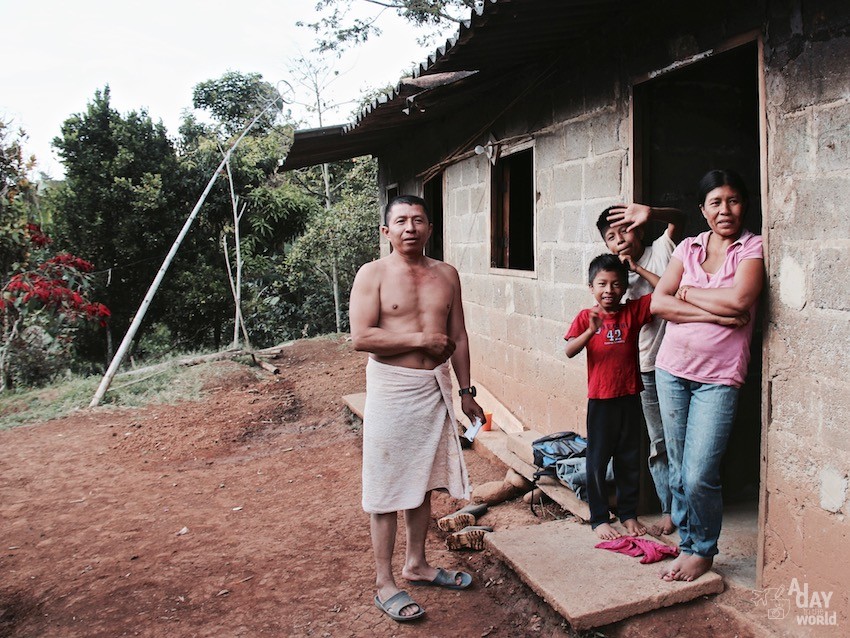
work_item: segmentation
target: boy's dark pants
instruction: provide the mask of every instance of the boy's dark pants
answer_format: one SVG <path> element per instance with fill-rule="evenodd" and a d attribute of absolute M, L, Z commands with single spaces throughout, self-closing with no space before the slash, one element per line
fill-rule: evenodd
<path fill-rule="evenodd" d="M 643 426 L 642 410 L 639 395 L 630 395 L 611 399 L 588 399 L 587 426 L 588 442 L 586 455 L 588 500 L 590 508 L 591 524 L 594 530 L 598 525 L 609 522 L 608 499 L 605 479 L 608 462 L 612 457 L 617 499 L 617 513 L 621 522 L 636 517 L 639 489 L 640 439 Z"/>

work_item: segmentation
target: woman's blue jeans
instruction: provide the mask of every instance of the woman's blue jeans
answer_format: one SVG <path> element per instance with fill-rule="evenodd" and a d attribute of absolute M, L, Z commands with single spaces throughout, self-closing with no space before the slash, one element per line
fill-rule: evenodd
<path fill-rule="evenodd" d="M 721 531 L 723 506 L 721 493 L 720 466 L 729 439 L 737 407 L 739 389 L 730 386 L 697 382 L 675 376 L 661 369 L 656 369 L 656 381 L 669 463 L 669 478 L 672 495 L 672 519 L 679 529 L 681 538 L 680 547 L 682 552 L 709 559 L 718 553 L 718 539 Z"/>

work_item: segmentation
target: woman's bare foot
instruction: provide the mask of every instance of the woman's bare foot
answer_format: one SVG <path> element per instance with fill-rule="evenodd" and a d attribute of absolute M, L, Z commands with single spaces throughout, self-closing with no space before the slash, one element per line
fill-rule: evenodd
<path fill-rule="evenodd" d="M 707 572 L 711 567 L 713 563 L 713 558 L 705 558 L 695 555 L 682 554 L 674 562 L 666 574 L 662 574 L 663 579 L 669 581 L 684 581 L 689 582 L 695 580 Z M 674 566 L 676 567 L 674 572 Z"/>
<path fill-rule="evenodd" d="M 641 536 L 645 534 L 647 530 L 645 526 L 640 523 L 637 518 L 631 518 L 633 519 L 628 519 L 622 522 L 627 531 L 629 536 Z"/>
<path fill-rule="evenodd" d="M 684 560 L 689 555 L 681 554 L 671 562 L 665 566 L 659 574 L 659 577 L 664 580 L 669 581 L 675 580 L 675 576 L 679 571 Z"/>
<path fill-rule="evenodd" d="M 600 539 L 605 540 L 613 540 L 622 536 L 622 535 L 608 523 L 603 523 L 594 528 L 594 531 Z"/>
<path fill-rule="evenodd" d="M 657 537 L 671 534 L 676 528 L 672 521 L 671 514 L 664 514 L 659 521 L 648 528 L 650 534 Z"/>

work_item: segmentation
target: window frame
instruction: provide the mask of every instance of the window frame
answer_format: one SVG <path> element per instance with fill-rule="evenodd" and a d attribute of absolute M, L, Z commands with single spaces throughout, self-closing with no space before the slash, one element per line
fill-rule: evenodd
<path fill-rule="evenodd" d="M 501 148 L 496 160 L 491 164 L 489 174 L 490 202 L 490 212 L 488 219 L 489 253 L 489 273 L 493 274 L 536 279 L 537 275 L 538 244 L 537 239 L 538 235 L 537 230 L 538 219 L 537 202 L 537 155 L 535 151 L 535 141 L 531 139 Z M 505 220 L 502 211 L 502 199 L 505 194 L 499 184 L 502 167 L 501 163 L 513 156 L 524 151 L 531 151 L 531 173 L 530 177 L 531 195 L 531 246 L 532 256 L 530 269 L 495 266 L 497 251 L 504 250 L 498 244 L 504 234 L 496 234 L 498 224 L 504 226 Z"/>

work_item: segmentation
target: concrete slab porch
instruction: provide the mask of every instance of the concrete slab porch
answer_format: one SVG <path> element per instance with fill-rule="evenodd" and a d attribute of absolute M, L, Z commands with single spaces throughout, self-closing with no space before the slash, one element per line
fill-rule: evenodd
<path fill-rule="evenodd" d="M 594 548 L 598 540 L 587 525 L 564 520 L 488 534 L 485 538 L 488 547 L 517 573 L 526 584 L 569 621 L 573 629 L 582 630 L 609 624 L 642 613 L 724 591 L 723 579 L 712 571 L 693 582 L 666 582 L 658 577 L 663 563 L 644 565 L 636 558 Z"/>

